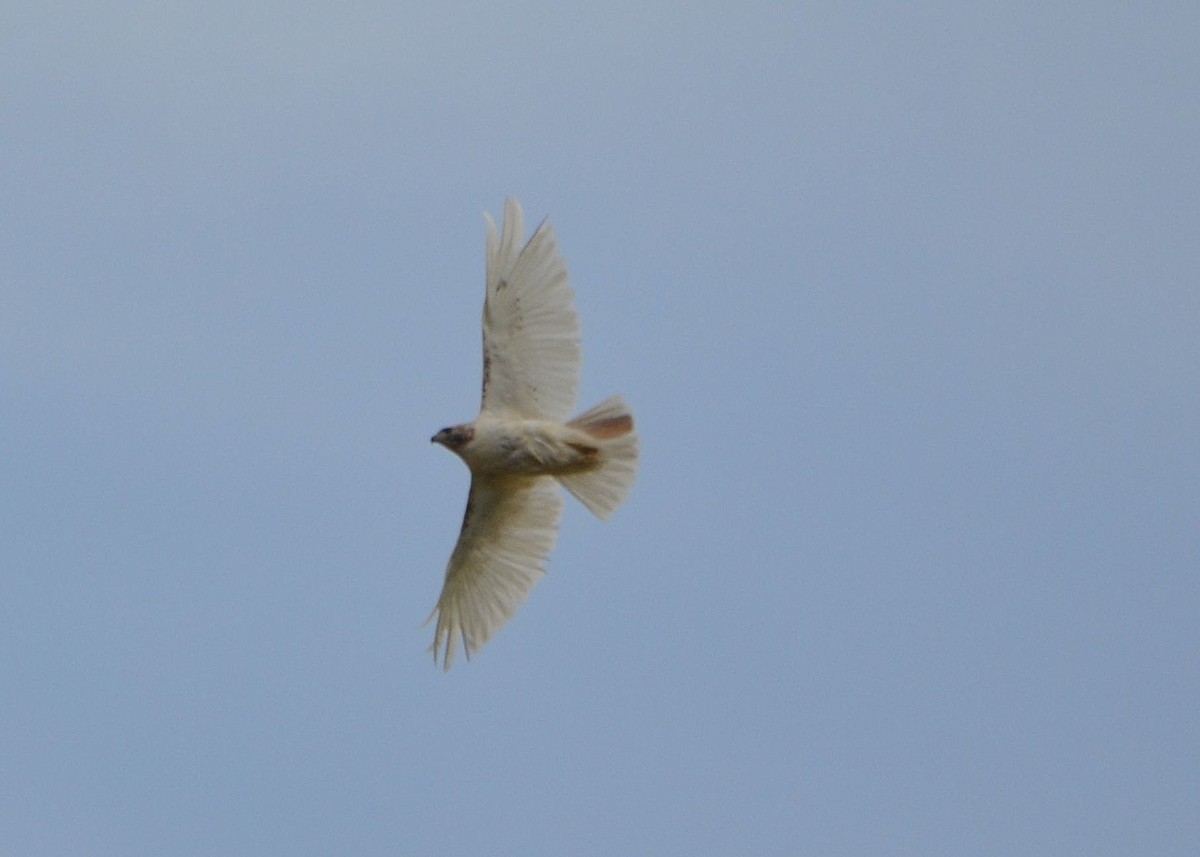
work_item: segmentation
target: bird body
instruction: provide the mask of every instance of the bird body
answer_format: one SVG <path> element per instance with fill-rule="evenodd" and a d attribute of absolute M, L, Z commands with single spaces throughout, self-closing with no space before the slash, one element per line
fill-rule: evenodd
<path fill-rule="evenodd" d="M 442 443 L 460 455 L 474 475 L 510 474 L 555 476 L 581 472 L 598 464 L 598 448 L 585 433 L 568 425 L 545 420 L 507 419 L 496 417 L 482 417 L 468 426 L 470 441 L 456 448 L 452 436 L 440 441 L 435 435 L 434 442 Z"/>
<path fill-rule="evenodd" d="M 561 484 L 597 516 L 605 519 L 627 498 L 637 471 L 639 446 L 630 409 L 620 397 L 613 397 L 572 419 L 565 419 L 574 407 L 580 366 L 579 324 L 565 270 L 549 224 L 544 221 L 522 248 L 523 215 L 519 202 L 507 200 L 502 234 L 497 236 L 494 223 L 488 217 L 487 286 L 483 315 L 484 380 L 481 412 L 473 422 L 442 429 L 431 439 L 459 455 L 471 471 L 472 479 L 462 530 L 448 565 L 443 589 L 434 612 L 437 618 L 432 654 L 449 670 L 459 637 L 469 658 L 512 616 L 544 571 L 545 562 L 554 545 L 563 501 L 554 483 Z"/>

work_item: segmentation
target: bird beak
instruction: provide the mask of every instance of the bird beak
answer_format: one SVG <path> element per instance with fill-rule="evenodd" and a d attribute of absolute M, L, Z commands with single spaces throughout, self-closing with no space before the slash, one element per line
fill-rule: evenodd
<path fill-rule="evenodd" d="M 449 429 L 442 429 L 434 435 L 431 439 L 431 443 L 444 443 L 445 439 L 448 434 Z"/>

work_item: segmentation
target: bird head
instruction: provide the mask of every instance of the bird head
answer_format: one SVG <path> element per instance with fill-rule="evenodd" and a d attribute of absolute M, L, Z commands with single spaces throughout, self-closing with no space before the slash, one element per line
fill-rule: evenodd
<path fill-rule="evenodd" d="M 440 430 L 431 438 L 431 442 L 438 443 L 455 452 L 461 451 L 474 437 L 474 428 L 469 425 L 458 425 Z"/>

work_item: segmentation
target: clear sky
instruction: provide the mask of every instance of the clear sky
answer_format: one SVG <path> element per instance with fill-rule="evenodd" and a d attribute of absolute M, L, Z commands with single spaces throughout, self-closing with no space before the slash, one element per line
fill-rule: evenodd
<path fill-rule="evenodd" d="M 1195 855 L 1200 846 L 1200 4 L 616 3 L 17 3 L 0 14 L 0 853 L 18 855 L 520 854 L 525 855 Z M 620 392 L 635 408 L 644 449 L 632 499 L 606 524 L 570 500 L 548 574 L 516 617 L 472 662 L 435 670 L 426 626 L 466 502 L 467 470 L 428 438 L 478 409 L 485 210 L 499 215 L 506 194 L 523 200 L 530 224 L 550 215 L 570 270 L 585 333 L 581 407 Z"/>

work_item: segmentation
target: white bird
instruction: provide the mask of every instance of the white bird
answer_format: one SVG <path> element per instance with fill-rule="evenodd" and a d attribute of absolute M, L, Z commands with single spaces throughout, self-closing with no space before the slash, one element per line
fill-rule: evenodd
<path fill-rule="evenodd" d="M 544 220 L 522 249 L 523 213 L 518 201 L 508 198 L 500 238 L 493 220 L 487 214 L 486 291 L 483 313 L 483 387 L 481 411 L 474 422 L 442 429 L 431 439 L 459 455 L 471 470 L 471 485 L 461 532 L 447 567 L 443 589 L 429 621 L 438 617 L 431 652 L 449 670 L 459 636 L 469 659 L 512 617 L 543 573 L 545 562 L 555 543 L 563 502 L 555 483 L 560 483 L 598 517 L 605 519 L 627 498 L 637 471 L 639 448 L 632 413 L 620 397 L 613 397 L 568 421 L 576 401 L 581 358 L 579 322 L 564 262 L 557 252 L 552 227 Z"/>

